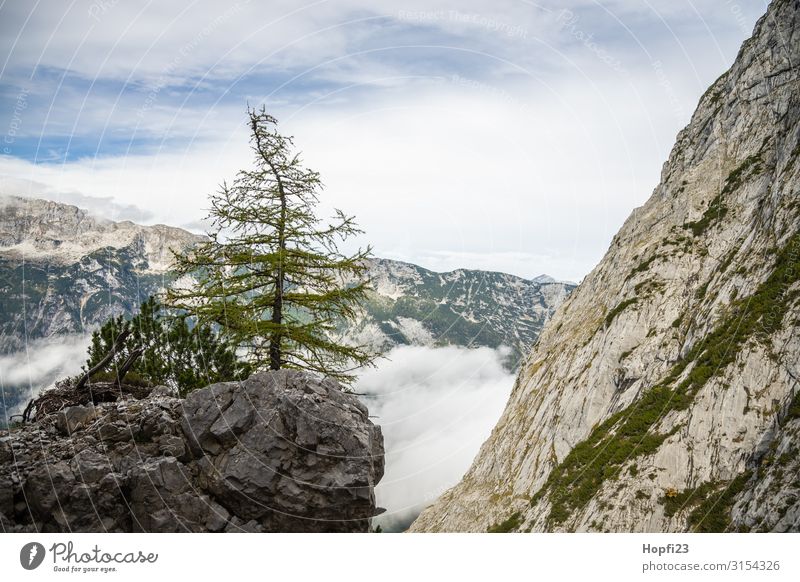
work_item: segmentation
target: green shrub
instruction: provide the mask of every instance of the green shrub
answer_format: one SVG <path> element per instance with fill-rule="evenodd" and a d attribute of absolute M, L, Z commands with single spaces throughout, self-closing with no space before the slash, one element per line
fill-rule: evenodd
<path fill-rule="evenodd" d="M 93 333 L 87 361 L 84 368 L 88 370 L 100 362 L 110 350 L 119 335 L 126 331 L 130 332 L 121 348 L 105 368 L 92 376 L 92 381 L 116 381 L 117 372 L 134 350 L 141 349 L 142 353 L 125 377 L 123 383 L 143 386 L 168 385 L 177 388 L 182 395 L 212 383 L 246 377 L 250 370 L 249 366 L 238 359 L 234 347 L 208 325 L 198 325 L 179 313 L 165 313 L 155 298 L 151 297 L 141 305 L 139 313 L 129 320 L 120 316 L 110 319 L 98 330 Z"/>
<path fill-rule="evenodd" d="M 672 517 L 681 510 L 694 507 L 704 499 L 717 487 L 717 483 L 706 482 L 695 488 L 688 488 L 681 491 L 677 491 L 673 489 L 667 491 L 660 501 L 664 507 L 664 512 L 667 517 Z"/>
<path fill-rule="evenodd" d="M 730 513 L 736 496 L 742 491 L 753 474 L 749 471 L 737 476 L 732 482 L 709 485 L 711 491 L 689 515 L 689 524 L 692 531 L 704 533 L 722 533 L 728 531 L 731 525 L 731 517 Z"/>
<path fill-rule="evenodd" d="M 794 396 L 787 410 L 785 417 L 782 422 L 785 423 L 791 420 L 795 419 L 800 418 L 800 390 L 794 395 Z"/>
<path fill-rule="evenodd" d="M 711 202 L 702 217 L 697 221 L 688 222 L 683 225 L 685 229 L 690 230 L 695 237 L 701 236 L 709 228 L 725 217 L 729 210 L 723 201 L 725 195 L 738 189 L 749 171 L 753 171 L 749 173 L 755 174 L 760 172 L 761 154 L 760 152 L 747 158 L 728 175 L 722 190 Z"/>
<path fill-rule="evenodd" d="M 637 274 L 647 271 L 652 263 L 659 259 L 663 258 L 663 255 L 659 254 L 655 254 L 647 259 L 646 259 L 641 262 L 634 268 L 631 271 L 626 279 L 629 280 Z"/>
<path fill-rule="evenodd" d="M 517 529 L 522 522 L 521 514 L 520 512 L 516 512 L 501 523 L 490 526 L 487 530 L 488 533 L 509 533 Z"/>

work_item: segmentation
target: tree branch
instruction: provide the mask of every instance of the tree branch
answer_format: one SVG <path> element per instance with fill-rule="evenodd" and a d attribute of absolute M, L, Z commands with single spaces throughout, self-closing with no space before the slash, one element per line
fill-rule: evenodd
<path fill-rule="evenodd" d="M 121 348 L 124 342 L 130 334 L 131 330 L 124 330 L 118 335 L 116 340 L 110 351 L 106 355 L 100 362 L 85 373 L 76 384 L 76 389 L 82 389 L 91 376 L 102 370 L 113 358 Z"/>

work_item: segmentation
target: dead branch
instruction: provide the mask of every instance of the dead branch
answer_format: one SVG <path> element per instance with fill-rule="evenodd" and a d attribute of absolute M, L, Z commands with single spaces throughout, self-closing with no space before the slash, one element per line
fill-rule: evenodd
<path fill-rule="evenodd" d="M 82 389 L 91 376 L 102 370 L 113 358 L 122 346 L 124 342 L 130 334 L 131 330 L 123 330 L 117 337 L 111 349 L 99 363 L 87 371 L 78 381 L 74 387 L 79 390 Z"/>
<path fill-rule="evenodd" d="M 139 357 L 143 354 L 144 350 L 143 348 L 138 348 L 133 350 L 122 366 L 119 368 L 116 379 L 117 383 L 121 383 L 127 373 L 134 364 Z"/>

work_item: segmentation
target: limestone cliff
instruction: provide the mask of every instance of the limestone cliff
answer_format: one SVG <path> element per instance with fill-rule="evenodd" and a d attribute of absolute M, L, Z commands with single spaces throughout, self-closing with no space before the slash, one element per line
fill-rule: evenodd
<path fill-rule="evenodd" d="M 549 321 L 520 374 L 504 414 L 463 480 L 423 513 L 413 525 L 415 531 L 781 531 L 800 529 L 800 486 L 797 481 L 800 404 L 797 398 L 800 354 L 800 124 L 800 1 L 774 0 L 730 68 L 705 92 L 688 126 L 679 135 L 651 198 L 628 218 L 604 258 Z"/>
<path fill-rule="evenodd" d="M 23 259 L 29 262 L 43 262 L 65 265 L 76 263 L 86 256 L 101 250 L 109 251 L 130 248 L 135 252 L 132 262 L 134 268 L 143 272 L 162 273 L 170 269 L 173 257 L 171 249 L 179 250 L 204 238 L 181 229 L 164 225 L 144 226 L 127 221 L 117 222 L 92 216 L 89 212 L 74 206 L 51 201 L 3 195 L 0 199 L 0 252 L 5 257 Z"/>

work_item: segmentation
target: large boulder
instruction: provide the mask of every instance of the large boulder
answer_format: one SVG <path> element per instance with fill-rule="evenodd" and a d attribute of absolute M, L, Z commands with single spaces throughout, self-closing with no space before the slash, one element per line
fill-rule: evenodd
<path fill-rule="evenodd" d="M 281 371 L 256 374 L 244 381 L 215 384 L 191 393 L 184 401 L 163 388 L 154 390 L 149 397 L 68 409 L 13 431 L 0 440 L 0 529 L 7 531 L 132 531 L 165 532 L 200 531 L 305 532 L 357 532 L 370 530 L 370 518 L 377 513 L 373 489 L 383 475 L 383 441 L 380 429 L 369 420 L 367 408 L 354 396 L 344 392 L 338 383 L 301 372 Z"/>

